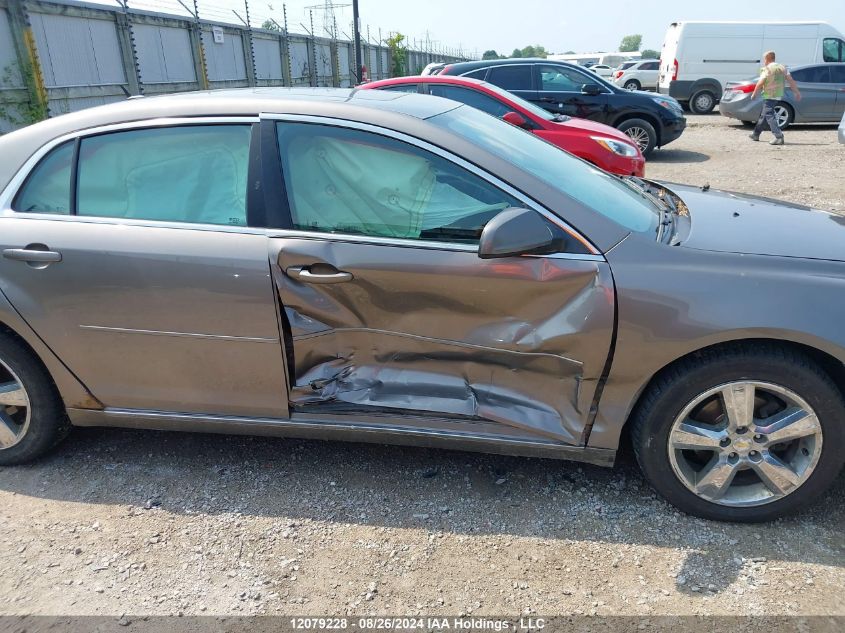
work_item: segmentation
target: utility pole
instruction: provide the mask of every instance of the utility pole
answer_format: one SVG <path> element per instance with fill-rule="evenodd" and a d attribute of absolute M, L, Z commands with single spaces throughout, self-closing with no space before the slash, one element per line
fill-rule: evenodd
<path fill-rule="evenodd" d="M 352 0 L 353 10 L 353 32 L 355 52 L 356 78 L 356 83 L 360 83 L 362 79 L 361 43 L 360 32 L 360 21 L 358 0 Z"/>

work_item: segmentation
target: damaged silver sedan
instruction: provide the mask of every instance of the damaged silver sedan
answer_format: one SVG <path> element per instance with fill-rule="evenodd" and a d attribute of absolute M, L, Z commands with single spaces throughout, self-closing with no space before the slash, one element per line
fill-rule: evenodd
<path fill-rule="evenodd" d="M 482 112 L 437 97 L 377 91 L 256 89 L 135 99 L 56 118 L 0 138 L 0 464 L 23 463 L 48 451 L 75 425 L 244 433 L 409 444 L 579 460 L 611 467 L 623 436 L 629 436 L 646 477 L 659 492 L 686 512 L 721 520 L 761 521 L 797 510 L 819 497 L 839 473 L 845 453 L 845 407 L 843 403 L 845 228 L 839 216 L 769 200 L 610 175 Z"/>

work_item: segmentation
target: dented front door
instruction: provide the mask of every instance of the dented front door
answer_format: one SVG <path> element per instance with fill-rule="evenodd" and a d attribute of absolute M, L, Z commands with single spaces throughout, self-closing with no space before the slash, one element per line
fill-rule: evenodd
<path fill-rule="evenodd" d="M 296 409 L 368 413 L 376 410 L 493 421 L 565 443 L 577 445 L 609 352 L 613 324 L 614 296 L 609 266 L 599 258 L 560 255 L 481 260 L 473 250 L 459 246 L 427 247 L 380 243 L 339 236 L 304 236 L 292 234 L 272 239 L 271 258 L 292 348 L 291 405 Z"/>

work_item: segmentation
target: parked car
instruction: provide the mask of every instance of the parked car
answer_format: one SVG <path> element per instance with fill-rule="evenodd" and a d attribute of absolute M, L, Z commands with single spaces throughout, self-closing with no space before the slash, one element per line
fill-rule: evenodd
<path fill-rule="evenodd" d="M 562 149 L 614 174 L 643 176 L 645 160 L 640 150 L 627 135 L 607 125 L 563 115 L 555 115 L 496 86 L 475 79 L 445 75 L 447 76 L 403 77 L 384 80 L 368 84 L 365 88 L 404 92 L 418 92 L 454 100 L 471 106 L 528 130 Z"/>
<path fill-rule="evenodd" d="M 681 105 L 674 98 L 637 91 L 624 90 L 580 66 L 568 63 L 541 59 L 504 59 L 448 64 L 440 71 L 440 75 L 460 75 L 483 80 L 498 86 L 553 113 L 590 119 L 615 127 L 635 140 L 646 157 L 657 147 L 664 146 L 681 136 L 686 124 Z"/>
<path fill-rule="evenodd" d="M 659 92 L 673 96 L 695 113 L 706 114 L 714 109 L 728 82 L 741 81 L 759 72 L 764 51 L 776 50 L 778 62 L 791 66 L 829 62 L 845 62 L 845 37 L 829 24 L 822 22 L 699 22 L 673 22 L 667 29 L 661 53 Z"/>
<path fill-rule="evenodd" d="M 636 62 L 629 62 L 622 65 L 613 73 L 612 80 L 615 84 L 629 90 L 656 90 L 658 81 L 659 68 L 660 60 L 643 60 Z"/>
<path fill-rule="evenodd" d="M 591 66 L 590 65 L 589 70 L 602 77 L 607 78 L 613 76 L 614 69 L 607 65 L 603 64 L 595 64 Z"/>
<path fill-rule="evenodd" d="M 802 96 L 800 101 L 796 100 L 788 84 L 783 98 L 775 108 L 779 125 L 783 129 L 794 123 L 838 122 L 845 111 L 845 63 L 798 66 L 790 71 Z M 750 98 L 759 79 L 753 78 L 745 81 L 728 83 L 720 105 L 720 111 L 723 116 L 737 119 L 748 124 L 756 123 L 762 110 L 763 100 L 761 95 L 754 99 Z"/>
<path fill-rule="evenodd" d="M 641 467 L 654 488 L 686 512 L 714 519 L 749 521 L 770 520 L 811 503 L 836 479 L 845 459 L 843 380 L 845 303 L 829 300 L 845 292 L 845 224 L 834 214 L 756 197 L 610 175 L 501 120 L 448 99 L 380 90 L 269 88 L 144 97 L 61 116 L 0 137 L 0 464 L 28 462 L 54 447 L 73 425 L 226 432 L 396 443 L 581 460 L 611 466 L 623 434 L 629 435 Z"/>
<path fill-rule="evenodd" d="M 840 143 L 845 144 L 845 116 L 844 114 L 838 129 L 838 137 Z"/>

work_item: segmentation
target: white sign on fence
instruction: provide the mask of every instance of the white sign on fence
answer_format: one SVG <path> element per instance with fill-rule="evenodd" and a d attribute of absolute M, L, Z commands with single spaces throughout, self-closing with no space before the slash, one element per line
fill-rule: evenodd
<path fill-rule="evenodd" d="M 219 44 L 224 44 L 224 33 L 222 27 L 218 26 L 214 26 L 212 29 L 213 39 L 214 43 Z"/>

